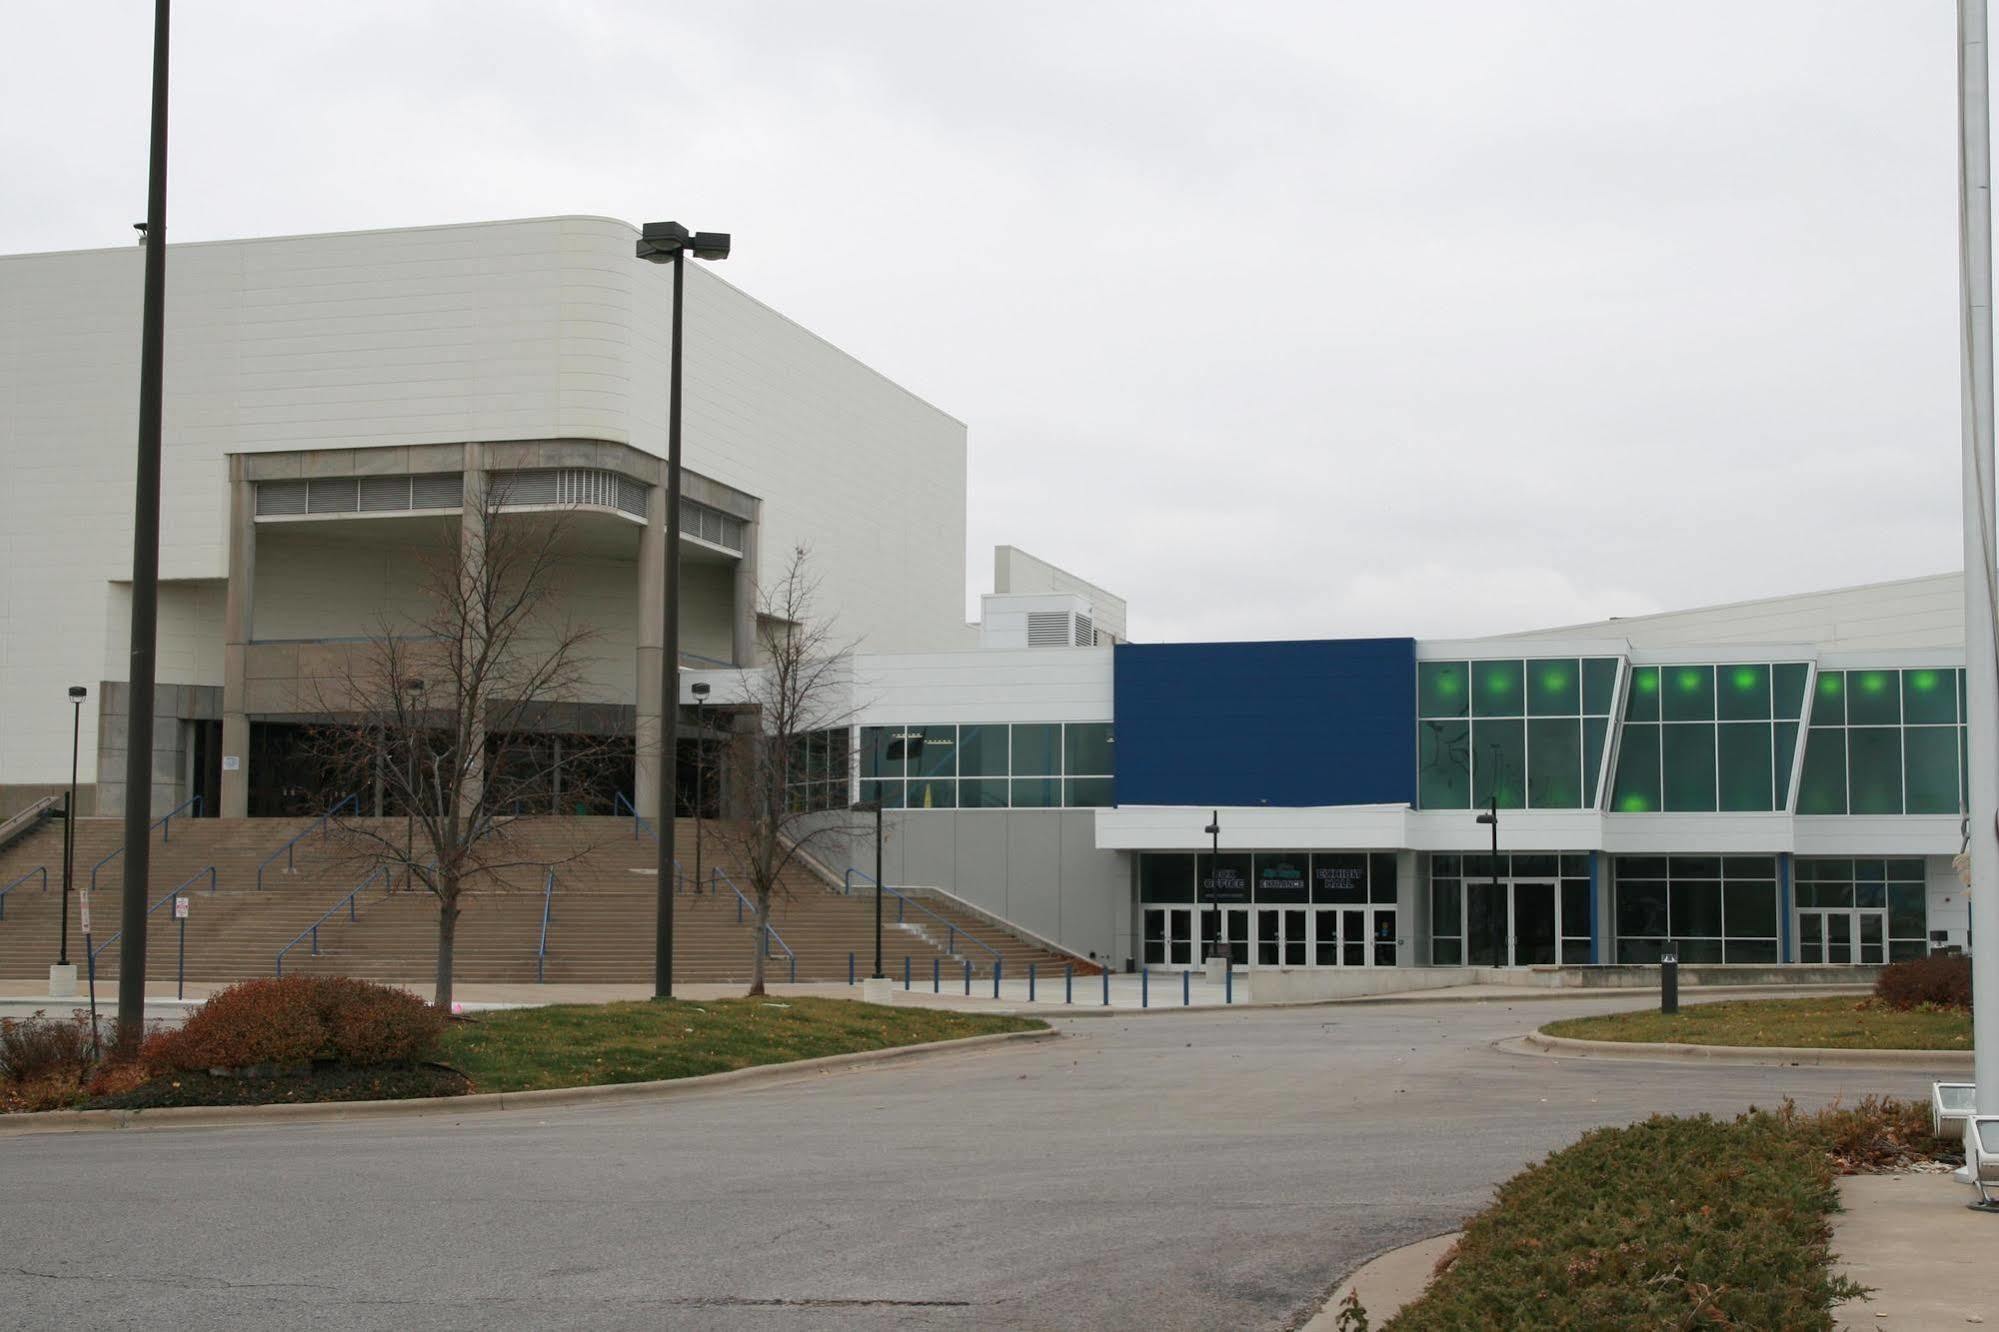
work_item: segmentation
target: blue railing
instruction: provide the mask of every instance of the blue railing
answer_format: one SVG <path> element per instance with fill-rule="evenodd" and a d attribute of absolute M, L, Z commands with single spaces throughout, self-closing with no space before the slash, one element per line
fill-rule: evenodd
<path fill-rule="evenodd" d="M 15 889 L 32 877 L 39 876 L 41 881 L 41 891 L 46 893 L 48 881 L 46 866 L 39 866 L 29 870 L 0 890 L 0 920 L 4 920 L 6 897 Z"/>
<path fill-rule="evenodd" d="M 716 866 L 711 872 L 711 886 L 718 881 L 727 885 L 735 895 L 737 902 L 737 924 L 743 923 L 744 911 L 748 910 L 753 920 L 756 914 L 755 906 L 722 868 Z M 789 975 L 792 982 L 796 982 L 797 959 L 794 952 L 772 925 L 765 923 L 764 930 L 763 950 L 766 957 L 772 956 L 770 948 L 773 941 L 789 960 Z"/>
<path fill-rule="evenodd" d="M 276 957 L 275 974 L 282 978 L 283 957 L 300 942 L 310 939 L 310 955 L 319 956 L 318 929 L 343 907 L 347 908 L 350 921 L 358 920 L 357 897 L 378 878 L 383 878 L 388 891 L 393 891 L 393 879 L 385 864 L 373 870 L 350 891 L 296 937 L 278 950 Z"/>
<path fill-rule="evenodd" d="M 212 895 L 216 890 L 216 871 L 213 865 L 200 870 L 166 893 L 147 908 L 145 915 L 149 917 L 191 885 L 205 876 L 209 879 L 209 890 Z M 91 963 L 90 972 L 94 977 L 94 958 L 122 935 L 122 928 L 96 943 L 89 951 L 87 960 Z"/>
<path fill-rule="evenodd" d="M 265 869 L 281 854 L 287 859 L 286 874 L 294 871 L 293 850 L 297 843 L 315 831 L 322 831 L 330 835 L 330 820 L 351 804 L 359 814 L 359 793 L 353 793 L 341 799 L 300 832 L 262 861 L 257 867 L 256 886 L 261 892 Z"/>
<path fill-rule="evenodd" d="M 947 954 L 958 954 L 957 941 L 960 936 L 986 953 L 997 969 L 1001 960 L 999 952 L 950 920 L 919 902 L 906 896 L 893 887 L 879 884 L 872 875 L 851 866 L 845 873 L 843 891 L 851 896 L 856 878 L 878 886 L 883 893 L 895 899 L 897 903 L 896 923 L 905 924 L 905 910 L 912 907 L 948 930 Z"/>
<path fill-rule="evenodd" d="M 173 818 L 192 807 L 198 816 L 203 797 L 197 794 L 172 809 L 158 820 L 149 825 L 148 831 L 157 828 L 163 830 L 163 842 L 170 842 L 170 825 Z M 122 844 L 92 867 L 90 885 L 94 892 L 97 888 L 98 871 L 122 854 L 125 848 Z"/>
<path fill-rule="evenodd" d="M 544 890 L 544 905 L 541 918 L 540 933 L 537 951 L 537 984 L 542 983 L 544 979 L 544 966 L 548 948 L 548 937 L 552 906 L 552 897 L 556 879 L 552 867 L 549 867 L 546 874 Z"/>
<path fill-rule="evenodd" d="M 620 811 L 629 812 L 633 822 L 633 840 L 639 840 L 642 834 L 657 842 L 658 837 L 651 821 L 636 811 L 635 806 L 619 791 L 614 798 L 614 816 Z M 686 873 L 677 858 L 673 861 L 675 873 L 674 892 L 684 891 L 686 884 Z"/>

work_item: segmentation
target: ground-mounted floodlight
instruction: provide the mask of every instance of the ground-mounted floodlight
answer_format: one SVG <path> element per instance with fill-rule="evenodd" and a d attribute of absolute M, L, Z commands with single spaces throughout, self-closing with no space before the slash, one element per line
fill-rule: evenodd
<path fill-rule="evenodd" d="M 1932 1134 L 1940 1139 L 1953 1140 L 1962 1138 L 1966 1128 L 1966 1122 L 1975 1110 L 1975 1084 L 1938 1082 L 1932 1085 L 1931 1109 L 1932 1113 Z"/>
<path fill-rule="evenodd" d="M 1999 1115 L 1975 1115 L 1968 1116 L 1964 1139 L 1967 1169 L 1971 1175 L 1971 1182 L 1979 1194 L 1979 1202 L 1970 1206 L 1978 1210 L 1999 1214 L 1999 1201 L 1994 1200 L 1994 1192 L 1999 1190 Z"/>

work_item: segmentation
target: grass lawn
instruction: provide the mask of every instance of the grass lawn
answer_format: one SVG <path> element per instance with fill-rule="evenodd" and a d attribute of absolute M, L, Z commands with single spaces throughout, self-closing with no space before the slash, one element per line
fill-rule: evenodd
<path fill-rule="evenodd" d="M 1045 1028 L 1042 1021 L 1006 1016 L 884 1006 L 817 998 L 638 1001 L 598 1005 L 563 1005 L 491 1012 L 450 1026 L 439 1059 L 469 1075 L 475 1092 L 498 1092 L 664 1080 L 843 1053 L 890 1048 L 969 1036 Z"/>
<path fill-rule="evenodd" d="M 1676 1016 L 1661 1015 L 1657 1009 L 1555 1022 L 1540 1028 L 1544 1034 L 1569 1038 L 1635 1042 L 1669 1042 L 1737 1046 L 1778 1046 L 1851 1049 L 1971 1050 L 1971 1015 L 1951 1010 L 1895 1010 L 1864 996 L 1730 1001 L 1685 1005 Z"/>

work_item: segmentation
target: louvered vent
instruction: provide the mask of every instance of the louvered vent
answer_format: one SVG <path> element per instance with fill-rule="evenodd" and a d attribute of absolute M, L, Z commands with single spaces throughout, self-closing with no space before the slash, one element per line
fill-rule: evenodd
<path fill-rule="evenodd" d="M 411 507 L 418 509 L 455 509 L 463 506 L 463 477 L 461 473 L 423 474 L 411 478 Z"/>
<path fill-rule="evenodd" d="M 1078 614 L 1075 618 L 1074 633 L 1074 646 L 1093 646 L 1095 641 L 1094 629 L 1090 617 Z"/>
<path fill-rule="evenodd" d="M 307 512 L 311 514 L 356 512 L 358 507 L 358 484 L 353 477 L 341 478 L 313 478 L 308 483 L 308 499 Z"/>
<path fill-rule="evenodd" d="M 695 501 L 682 500 L 680 528 L 681 533 L 741 553 L 745 545 L 744 524 L 742 520 Z"/>
<path fill-rule="evenodd" d="M 1070 616 L 1067 612 L 1047 611 L 1031 611 L 1027 613 L 1028 631 L 1028 643 L 1030 647 L 1053 647 L 1070 645 Z"/>
<path fill-rule="evenodd" d="M 410 508 L 410 478 L 406 475 L 394 476 L 368 476 L 359 478 L 359 511 L 364 512 L 382 512 L 405 511 Z"/>
<path fill-rule="evenodd" d="M 255 501 L 256 516 L 297 516 L 307 513 L 308 487 L 305 481 L 287 480 L 283 481 L 266 481 L 257 483 Z"/>
<path fill-rule="evenodd" d="M 648 486 L 615 472 L 598 469 L 569 468 L 565 469 L 532 469 L 496 474 L 492 483 L 500 489 L 502 507 L 578 505 L 615 509 L 642 518 L 646 514 Z"/>

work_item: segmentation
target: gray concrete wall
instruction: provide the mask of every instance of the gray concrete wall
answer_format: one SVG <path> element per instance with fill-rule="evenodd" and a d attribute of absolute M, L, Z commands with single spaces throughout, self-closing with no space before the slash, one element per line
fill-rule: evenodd
<path fill-rule="evenodd" d="M 155 686 L 155 717 L 151 741 L 152 767 L 151 811 L 157 818 L 187 797 L 188 756 L 183 721 L 221 719 L 223 690 L 220 686 L 164 685 Z M 129 684 L 121 681 L 104 681 L 97 692 L 100 706 L 98 765 L 94 814 L 109 816 L 122 814 L 126 807 L 125 763 L 129 736 Z"/>
<path fill-rule="evenodd" d="M 1083 955 L 1109 959 L 1118 966 L 1133 953 L 1130 871 L 1125 853 L 1097 850 L 1093 809 L 889 811 L 884 817 L 883 871 L 890 886 L 940 887 L 995 915 Z M 874 862 L 873 825 L 851 815 L 828 815 L 823 826 L 832 831 L 808 844 L 813 854 L 836 873 L 853 866 L 872 874 Z"/>

